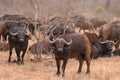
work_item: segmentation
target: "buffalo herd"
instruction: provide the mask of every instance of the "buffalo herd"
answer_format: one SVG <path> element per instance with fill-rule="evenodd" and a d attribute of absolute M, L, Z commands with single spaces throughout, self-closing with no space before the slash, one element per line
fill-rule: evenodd
<path fill-rule="evenodd" d="M 31 52 L 30 53 L 38 56 L 39 55 L 41 56 L 44 52 L 47 56 L 48 53 L 53 54 L 56 61 L 57 69 L 56 75 L 60 75 L 61 74 L 60 67 L 60 61 L 63 61 L 62 68 L 62 76 L 65 76 L 65 72 L 66 66 L 68 59 L 73 58 L 77 59 L 79 62 L 79 67 L 77 73 L 80 73 L 82 70 L 82 66 L 84 61 L 86 61 L 87 69 L 86 73 L 90 73 L 90 67 L 91 59 L 96 59 L 100 57 L 108 57 L 120 55 L 120 51 L 119 47 L 120 41 L 120 22 L 119 18 L 115 20 L 111 21 L 109 21 L 96 17 L 90 19 L 85 17 L 81 15 L 77 15 L 70 17 L 64 17 L 56 16 L 50 19 L 44 20 L 35 20 L 34 18 L 22 16 L 23 15 L 4 15 L 0 17 L 0 50 L 9 50 L 8 62 L 11 62 L 12 51 L 14 47 L 16 49 L 15 50 L 17 58 L 16 63 L 20 65 L 20 64 L 24 64 L 24 57 L 27 52 Z M 31 40 L 34 42 L 30 47 L 29 42 Z M 35 38 L 33 41 L 33 37 Z"/>

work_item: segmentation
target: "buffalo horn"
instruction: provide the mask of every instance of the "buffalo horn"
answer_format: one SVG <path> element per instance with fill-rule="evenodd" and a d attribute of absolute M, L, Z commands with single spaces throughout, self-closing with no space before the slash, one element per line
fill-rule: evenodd
<path fill-rule="evenodd" d="M 108 42 L 108 39 L 107 41 L 100 41 L 101 44 L 106 44 L 104 43 Z"/>
<path fill-rule="evenodd" d="M 117 41 L 113 43 L 115 44 L 114 45 L 118 44 L 118 41 Z"/>
<path fill-rule="evenodd" d="M 65 34 L 65 33 L 68 28 L 68 27 L 69 26 L 65 27 L 63 34 Z"/>
<path fill-rule="evenodd" d="M 52 43 L 50 44 L 55 43 L 56 39 L 52 41 L 51 41 L 49 37 L 48 38 L 49 43 Z"/>
<path fill-rule="evenodd" d="M 70 45 L 72 43 L 72 39 L 70 39 L 70 42 L 68 42 L 62 38 L 61 39 L 66 43 L 64 44 Z"/>
<path fill-rule="evenodd" d="M 9 33 L 14 36 L 18 34 L 18 32 L 15 33 L 11 32 Z"/>
<path fill-rule="evenodd" d="M 50 34 L 48 35 L 53 36 L 53 32 L 56 28 L 55 26 L 51 31 L 50 29 Z"/>

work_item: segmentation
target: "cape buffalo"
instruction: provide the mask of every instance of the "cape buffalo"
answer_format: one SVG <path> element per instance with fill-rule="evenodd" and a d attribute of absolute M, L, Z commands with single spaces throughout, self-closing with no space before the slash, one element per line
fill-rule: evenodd
<path fill-rule="evenodd" d="M 99 52 L 98 48 L 94 45 L 91 45 L 91 59 L 97 59 L 99 56 Z"/>
<path fill-rule="evenodd" d="M 69 58 L 76 58 L 79 62 L 79 67 L 77 72 L 80 73 L 82 68 L 83 62 L 85 59 L 87 64 L 87 69 L 86 73 L 90 73 L 90 61 L 91 63 L 90 54 L 91 52 L 90 43 L 88 39 L 84 34 L 75 33 L 73 34 L 65 34 L 61 35 L 54 40 L 53 41 L 49 40 L 49 43 L 50 41 L 52 48 L 53 46 L 53 53 L 54 51 L 57 67 L 57 71 L 56 75 L 58 75 L 59 77 L 60 73 L 60 61 L 63 60 L 62 71 L 63 72 L 62 76 L 64 76 L 65 72 L 66 65 Z"/>
<path fill-rule="evenodd" d="M 10 27 L 11 28 L 15 26 L 18 26 L 19 25 L 17 21 L 4 21 L 0 22 L 0 37 L 2 34 L 3 40 L 4 41 L 8 40 L 7 39 L 7 35 L 9 34 Z"/>
<path fill-rule="evenodd" d="M 98 28 L 107 23 L 108 22 L 104 20 L 99 18 L 92 18 L 90 21 L 96 30 L 96 28 Z"/>
<path fill-rule="evenodd" d="M 99 36 L 95 33 L 85 32 L 84 34 L 87 36 L 91 44 L 91 45 L 95 45 L 98 41 L 99 40 Z"/>
<path fill-rule="evenodd" d="M 118 46 L 119 48 L 120 40 L 120 25 L 116 23 L 116 25 L 110 24 L 106 24 L 102 26 L 99 34 L 100 38 L 102 38 L 103 41 L 110 40 L 111 40 L 117 43 L 115 46 L 117 50 Z"/>
<path fill-rule="evenodd" d="M 88 21 L 79 21 L 75 23 L 75 27 L 79 27 L 79 29 L 80 27 L 79 32 L 83 29 L 85 33 L 85 30 L 94 31 L 95 31 L 95 30 L 92 24 Z"/>
<path fill-rule="evenodd" d="M 8 37 L 9 47 L 10 45 L 9 53 L 9 55 L 8 62 L 12 61 L 11 60 L 12 50 L 14 47 L 16 52 L 17 58 L 17 63 L 20 64 L 24 64 L 24 57 L 27 49 L 28 43 L 28 41 L 30 37 L 28 33 L 27 33 L 23 27 L 19 26 L 20 27 L 14 27 L 10 29 L 10 33 Z M 23 52 L 21 57 L 20 59 L 20 54 L 21 50 Z"/>
<path fill-rule="evenodd" d="M 74 29 L 65 25 L 66 24 L 59 24 L 55 25 L 55 27 L 50 31 L 49 35 L 51 39 L 55 39 L 56 38 L 60 35 L 65 34 L 71 34 L 76 33 Z"/>
<path fill-rule="evenodd" d="M 111 54 L 112 50 L 113 45 L 114 47 L 114 43 L 111 41 L 100 41 L 99 39 L 98 43 L 95 44 L 95 46 L 98 50 L 98 55 L 102 57 L 107 56 L 111 56 L 112 52 Z"/>
<path fill-rule="evenodd" d="M 22 16 L 24 15 L 13 15 L 5 14 L 7 15 L 3 15 L 3 20 L 25 20 L 29 18 Z"/>

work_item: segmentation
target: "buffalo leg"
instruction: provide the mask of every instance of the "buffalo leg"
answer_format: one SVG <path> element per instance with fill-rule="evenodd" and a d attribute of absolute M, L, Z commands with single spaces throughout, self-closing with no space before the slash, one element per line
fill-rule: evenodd
<path fill-rule="evenodd" d="M 21 59 L 22 59 L 21 64 L 24 64 L 24 58 L 26 50 L 24 50 L 22 54 Z"/>
<path fill-rule="evenodd" d="M 17 63 L 20 64 L 21 63 L 20 54 L 20 50 L 15 49 L 16 51 L 17 59 Z"/>
<path fill-rule="evenodd" d="M 12 47 L 10 45 L 9 55 L 8 62 L 11 62 L 11 58 L 12 52 Z"/>
<path fill-rule="evenodd" d="M 56 59 L 57 71 L 56 75 L 58 75 L 59 77 L 60 73 L 60 59 L 57 59 L 56 57 Z"/>
<path fill-rule="evenodd" d="M 77 73 L 80 73 L 82 69 L 83 63 L 83 59 L 79 59 L 79 67 Z"/>
<path fill-rule="evenodd" d="M 83 59 L 79 59 L 79 67 L 77 73 L 80 73 L 82 70 L 83 63 Z"/>
<path fill-rule="evenodd" d="M 66 58 L 63 62 L 62 69 L 63 75 L 62 73 L 63 78 L 65 74 L 66 63 L 67 65 L 67 60 Z"/>
<path fill-rule="evenodd" d="M 90 58 L 87 58 L 86 61 L 87 66 L 87 70 L 86 73 L 90 73 Z"/>

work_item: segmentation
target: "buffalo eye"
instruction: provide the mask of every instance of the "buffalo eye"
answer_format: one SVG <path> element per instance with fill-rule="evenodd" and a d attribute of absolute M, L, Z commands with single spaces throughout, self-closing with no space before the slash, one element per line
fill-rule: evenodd
<path fill-rule="evenodd" d="M 66 44 L 65 45 L 65 49 L 70 49 L 70 46 Z"/>
<path fill-rule="evenodd" d="M 17 36 L 11 36 L 12 39 L 17 39 Z"/>

